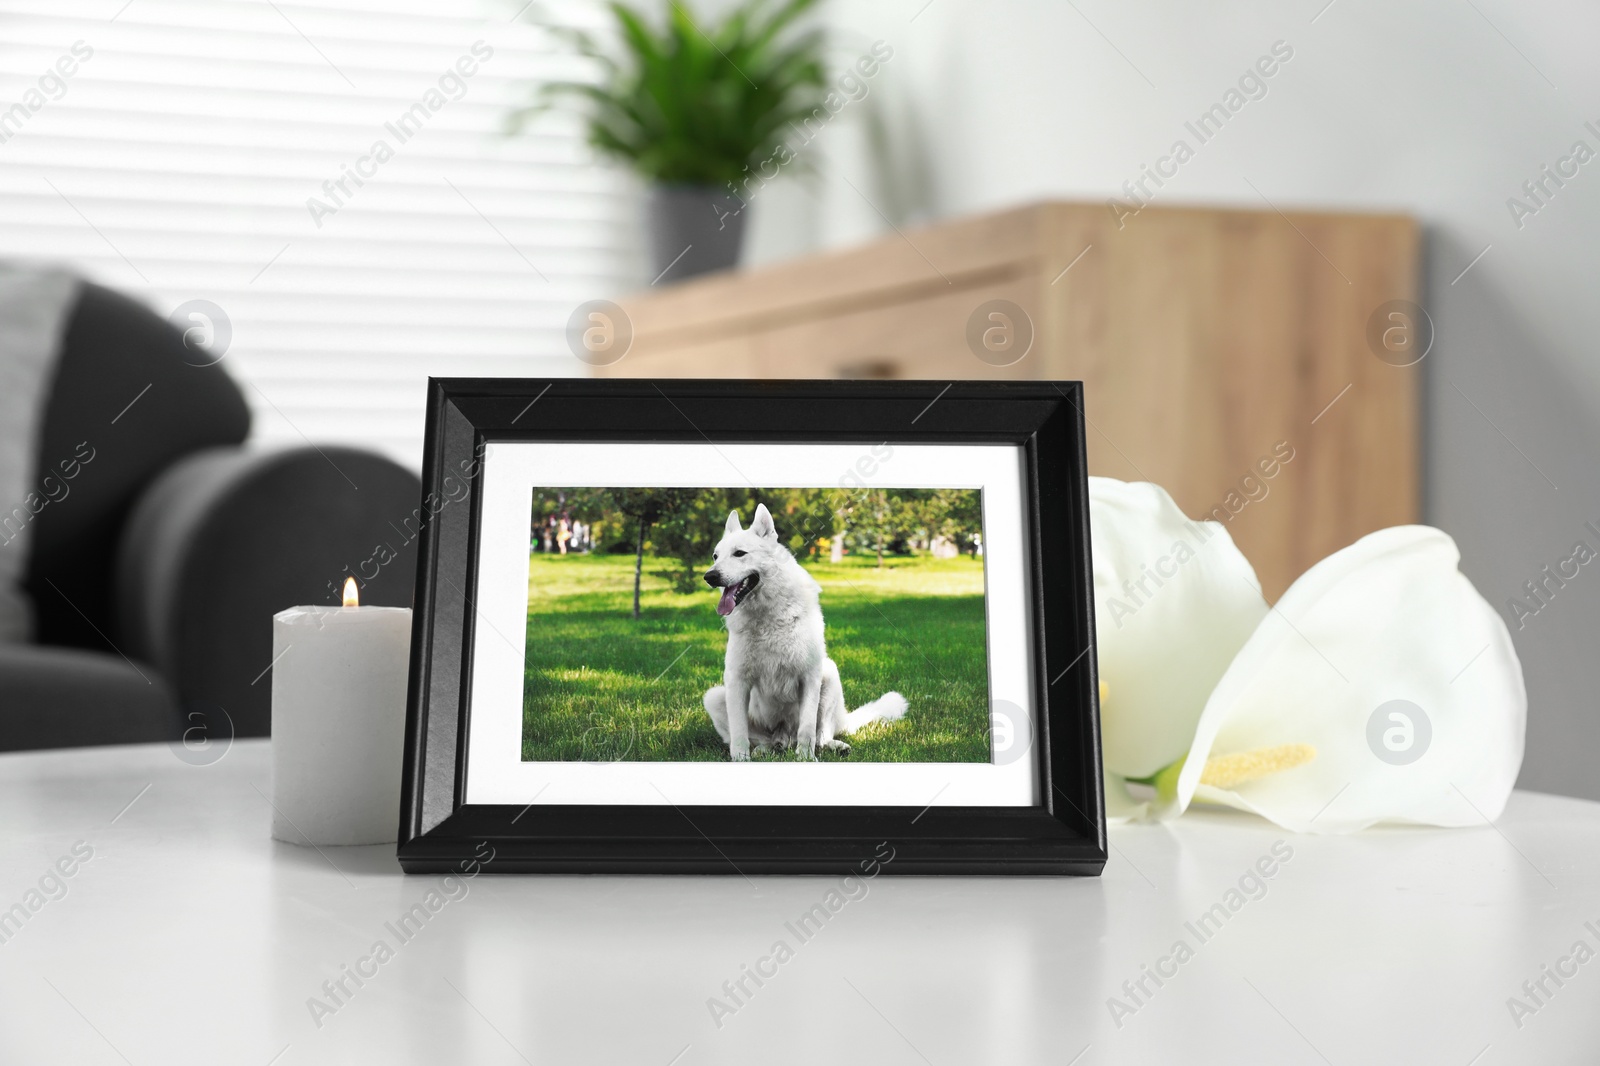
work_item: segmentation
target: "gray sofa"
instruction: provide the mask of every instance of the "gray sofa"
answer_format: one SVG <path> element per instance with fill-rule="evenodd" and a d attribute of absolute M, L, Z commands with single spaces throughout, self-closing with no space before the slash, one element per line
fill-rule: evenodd
<path fill-rule="evenodd" d="M 271 614 L 293 604 L 337 604 L 337 588 L 347 571 L 362 579 L 364 604 L 411 605 L 420 480 L 390 460 L 364 450 L 326 446 L 263 452 L 243 450 L 251 415 L 239 388 L 219 365 L 196 366 L 178 330 L 142 305 L 104 288 L 85 284 L 68 322 L 39 437 L 39 480 L 77 459 L 67 493 L 32 516 L 31 549 L 24 585 L 36 609 L 35 643 L 0 643 L 0 751 L 148 741 L 266 735 L 270 728 Z M 396 556 L 378 567 L 372 561 L 379 545 Z"/>

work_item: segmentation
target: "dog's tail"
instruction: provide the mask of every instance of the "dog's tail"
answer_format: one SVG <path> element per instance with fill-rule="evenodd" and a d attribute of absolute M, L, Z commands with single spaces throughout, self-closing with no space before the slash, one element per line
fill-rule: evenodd
<path fill-rule="evenodd" d="M 908 703 L 905 697 L 895 691 L 890 691 L 874 701 L 847 713 L 845 719 L 844 734 L 849 735 L 874 722 L 881 721 L 894 721 L 904 717 L 908 710 Z"/>

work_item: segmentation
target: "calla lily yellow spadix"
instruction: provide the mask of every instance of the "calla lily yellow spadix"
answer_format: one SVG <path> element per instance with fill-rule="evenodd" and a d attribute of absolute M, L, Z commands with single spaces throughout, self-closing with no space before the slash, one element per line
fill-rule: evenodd
<path fill-rule="evenodd" d="M 1234 788 L 1311 762 L 1316 757 L 1316 748 L 1306 744 L 1285 744 L 1208 758 L 1200 776 L 1200 782 L 1208 786 L 1225 789 Z"/>
<path fill-rule="evenodd" d="M 1290 744 L 1256 749 L 1208 758 L 1200 776 L 1201 784 L 1225 789 L 1232 788 L 1305 764 L 1315 758 L 1316 748 L 1303 744 Z M 1131 782 L 1155 788 L 1158 797 L 1167 803 L 1175 798 L 1178 784 L 1186 759 L 1182 759 L 1147 778 L 1128 778 Z"/>
<path fill-rule="evenodd" d="M 1455 543 L 1439 530 L 1415 526 L 1381 530 L 1316 564 L 1269 610 L 1252 571 L 1222 526 L 1187 519 L 1160 487 L 1090 478 L 1108 814 L 1115 820 L 1177 817 L 1195 801 L 1247 809 L 1297 832 L 1347 832 L 1380 822 L 1475 826 L 1500 814 L 1521 765 L 1527 695 L 1506 626 L 1459 571 Z M 1131 782 L 1150 786 L 1154 796 L 1137 799 L 1126 786 Z"/>

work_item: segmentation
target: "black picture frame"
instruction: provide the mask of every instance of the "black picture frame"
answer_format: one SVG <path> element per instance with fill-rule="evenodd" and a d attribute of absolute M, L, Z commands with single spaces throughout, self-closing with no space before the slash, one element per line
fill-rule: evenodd
<path fill-rule="evenodd" d="M 1074 382 L 752 381 L 587 379 L 429 379 L 424 464 L 424 512 L 415 595 L 398 859 L 406 873 L 451 873 L 492 853 L 485 871 L 537 873 L 848 874 L 888 843 L 894 859 L 881 865 L 884 872 L 932 874 L 1099 875 L 1108 857 L 1102 781 L 1082 386 Z M 476 805 L 465 803 L 466 740 L 472 725 L 470 681 L 475 614 L 468 591 L 477 583 L 481 501 L 476 476 L 485 446 L 502 441 L 718 442 L 907 444 L 1012 443 L 1023 447 L 1033 670 L 1034 750 L 1043 800 L 1033 807 L 641 806 Z"/>

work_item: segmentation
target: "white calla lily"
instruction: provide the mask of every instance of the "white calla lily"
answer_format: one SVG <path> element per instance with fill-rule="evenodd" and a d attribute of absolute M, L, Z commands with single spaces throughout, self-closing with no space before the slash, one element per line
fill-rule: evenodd
<path fill-rule="evenodd" d="M 1099 669 L 1102 688 L 1102 731 L 1108 813 L 1115 821 L 1146 816 L 1148 807 L 1129 796 L 1123 781 L 1151 777 L 1185 757 L 1210 694 L 1268 611 L 1255 573 L 1220 523 L 1190 520 L 1159 485 L 1089 478 Z"/>
<path fill-rule="evenodd" d="M 1209 697 L 1182 766 L 1169 769 L 1160 782 L 1178 812 L 1197 800 L 1252 811 L 1294 832 L 1348 832 L 1381 822 L 1458 826 L 1481 825 L 1499 815 L 1518 775 L 1523 753 L 1527 700 L 1520 664 L 1503 621 L 1458 569 L 1459 553 L 1451 538 L 1435 528 L 1408 526 L 1381 530 L 1326 558 L 1295 582 L 1238 654 Z M 1209 620 L 1196 613 L 1188 624 L 1203 629 Z M 1110 703 L 1118 706 L 1114 680 Z"/>

